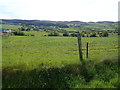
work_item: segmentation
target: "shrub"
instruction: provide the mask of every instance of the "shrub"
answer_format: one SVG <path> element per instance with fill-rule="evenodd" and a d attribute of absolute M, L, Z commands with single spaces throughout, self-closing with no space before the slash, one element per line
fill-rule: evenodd
<path fill-rule="evenodd" d="M 69 36 L 69 34 L 70 33 L 67 32 L 63 33 L 63 36 Z"/>
<path fill-rule="evenodd" d="M 53 36 L 55 35 L 51 32 L 51 33 L 47 35 L 49 36 Z"/>
<path fill-rule="evenodd" d="M 77 37 L 77 34 L 73 33 L 70 35 L 73 37 Z"/>
<path fill-rule="evenodd" d="M 102 37 L 102 33 L 100 31 L 99 36 Z"/>
<path fill-rule="evenodd" d="M 47 35 L 49 36 L 59 36 L 59 33 L 57 32 L 51 32 L 51 33 Z"/>
<path fill-rule="evenodd" d="M 92 37 L 97 37 L 96 34 L 97 33 L 93 33 L 89 36 Z"/>
<path fill-rule="evenodd" d="M 87 36 L 88 37 L 89 37 L 88 33 Z"/>
<path fill-rule="evenodd" d="M 102 33 L 102 37 L 108 37 L 108 32 L 106 31 Z"/>
<path fill-rule="evenodd" d="M 59 33 L 57 32 L 52 33 L 55 35 L 53 36 L 59 36 Z"/>
<path fill-rule="evenodd" d="M 34 36 L 36 35 L 29 33 L 31 34 L 27 34 L 26 36 Z"/>
<path fill-rule="evenodd" d="M 85 37 L 84 33 L 83 35 L 82 33 L 82 37 Z"/>
<path fill-rule="evenodd" d="M 17 31 L 13 32 L 15 34 L 13 35 L 24 36 L 26 35 L 21 31 Z"/>
<path fill-rule="evenodd" d="M 20 28 L 19 29 L 19 30 L 24 31 L 25 31 L 27 30 L 23 27 L 22 27 Z"/>

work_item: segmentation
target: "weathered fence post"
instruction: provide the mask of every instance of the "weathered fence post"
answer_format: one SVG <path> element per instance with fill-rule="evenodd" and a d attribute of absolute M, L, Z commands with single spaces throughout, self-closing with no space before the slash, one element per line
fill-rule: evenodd
<path fill-rule="evenodd" d="M 86 50 L 86 58 L 88 58 L 88 43 L 87 41 Z"/>
<path fill-rule="evenodd" d="M 82 52 L 82 47 L 81 36 L 82 35 L 78 34 L 78 42 L 79 54 L 79 58 L 82 62 L 83 61 Z"/>

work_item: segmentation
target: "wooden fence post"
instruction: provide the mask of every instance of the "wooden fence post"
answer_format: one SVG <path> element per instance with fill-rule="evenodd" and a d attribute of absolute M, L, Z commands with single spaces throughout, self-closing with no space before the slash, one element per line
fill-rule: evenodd
<path fill-rule="evenodd" d="M 82 47 L 81 36 L 82 35 L 78 34 L 78 42 L 79 54 L 79 58 L 82 62 L 83 61 L 82 52 Z"/>
<path fill-rule="evenodd" d="M 88 43 L 87 41 L 86 50 L 86 58 L 88 58 Z"/>

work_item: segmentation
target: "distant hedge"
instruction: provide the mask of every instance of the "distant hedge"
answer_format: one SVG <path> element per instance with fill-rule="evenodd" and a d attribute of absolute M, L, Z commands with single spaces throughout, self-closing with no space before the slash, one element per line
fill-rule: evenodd
<path fill-rule="evenodd" d="M 17 31 L 13 32 L 15 34 L 13 35 L 24 36 L 26 35 L 21 31 Z"/>
<path fill-rule="evenodd" d="M 51 32 L 51 33 L 47 35 L 49 36 L 59 36 L 59 33 L 57 32 Z"/>

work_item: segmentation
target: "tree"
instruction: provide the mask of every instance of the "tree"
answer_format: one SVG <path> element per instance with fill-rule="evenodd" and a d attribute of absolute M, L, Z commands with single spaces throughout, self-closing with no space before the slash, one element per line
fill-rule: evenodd
<path fill-rule="evenodd" d="M 30 31 L 32 29 L 28 28 L 27 27 L 26 31 Z"/>
<path fill-rule="evenodd" d="M 102 32 L 99 32 L 99 36 L 102 37 Z"/>
<path fill-rule="evenodd" d="M 55 32 L 51 32 L 50 34 L 47 35 L 50 36 L 59 36 L 59 33 L 54 31 Z"/>
<path fill-rule="evenodd" d="M 85 37 L 84 33 L 83 35 L 82 33 L 82 37 Z"/>
<path fill-rule="evenodd" d="M 59 33 L 54 31 L 54 36 L 59 36 Z"/>
<path fill-rule="evenodd" d="M 22 26 L 19 30 L 23 31 L 27 30 L 23 27 Z"/>
<path fill-rule="evenodd" d="M 106 31 L 102 33 L 102 37 L 108 37 L 108 32 Z"/>
<path fill-rule="evenodd" d="M 14 34 L 15 35 L 22 36 L 26 35 L 21 31 L 17 31 L 13 32 Z"/>
<path fill-rule="evenodd" d="M 70 35 L 73 37 L 77 37 L 77 34 L 73 33 Z"/>
<path fill-rule="evenodd" d="M 85 32 L 86 31 L 82 31 L 81 34 L 82 37 L 85 37 L 85 34 L 84 36 Z"/>
<path fill-rule="evenodd" d="M 118 35 L 120 35 L 120 30 L 118 30 Z"/>
<path fill-rule="evenodd" d="M 53 36 L 55 35 L 51 32 L 51 33 L 47 35 L 49 36 Z"/>
<path fill-rule="evenodd" d="M 64 32 L 63 35 L 64 36 L 69 36 L 69 33 L 68 32 Z"/>
<path fill-rule="evenodd" d="M 89 37 L 88 33 L 87 36 L 88 37 Z"/>
<path fill-rule="evenodd" d="M 95 32 L 94 32 L 89 36 L 92 37 L 97 37 Z"/>

